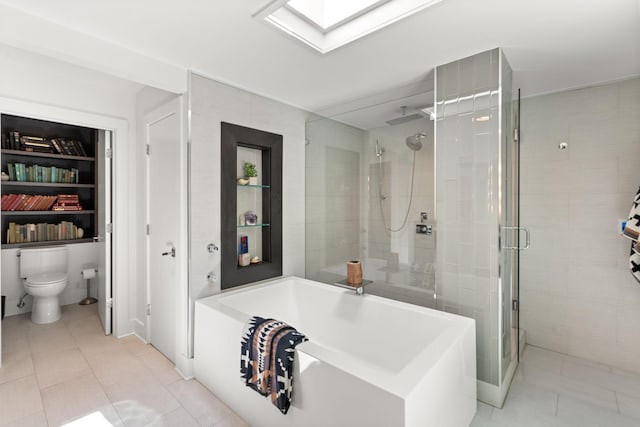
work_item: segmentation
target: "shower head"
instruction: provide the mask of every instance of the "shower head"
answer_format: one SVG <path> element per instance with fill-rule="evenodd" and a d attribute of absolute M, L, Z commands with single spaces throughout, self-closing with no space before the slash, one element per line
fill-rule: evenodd
<path fill-rule="evenodd" d="M 425 138 L 426 138 L 426 134 L 422 132 L 419 132 L 406 138 L 406 144 L 411 150 L 416 151 L 420 150 L 422 148 L 422 144 Z"/>

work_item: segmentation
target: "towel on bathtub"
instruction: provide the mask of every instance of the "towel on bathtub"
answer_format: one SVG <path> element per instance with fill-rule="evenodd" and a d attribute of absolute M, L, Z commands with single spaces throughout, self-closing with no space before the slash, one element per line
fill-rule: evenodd
<path fill-rule="evenodd" d="M 625 227 L 624 226 L 623 234 L 631 239 L 636 241 L 640 240 L 639 236 L 640 234 L 640 187 L 635 196 Z"/>
<path fill-rule="evenodd" d="M 246 385 L 264 396 L 269 395 L 273 404 L 285 415 L 290 407 L 292 394 L 294 351 L 296 345 L 307 340 L 305 336 L 292 327 L 281 321 L 254 316 L 246 323 L 241 342 L 241 376 Z"/>
<path fill-rule="evenodd" d="M 623 234 L 633 240 L 630 253 L 629 266 L 632 274 L 640 283 L 640 251 L 638 246 L 640 239 L 640 187 L 634 199 L 631 210 L 624 229 Z"/>

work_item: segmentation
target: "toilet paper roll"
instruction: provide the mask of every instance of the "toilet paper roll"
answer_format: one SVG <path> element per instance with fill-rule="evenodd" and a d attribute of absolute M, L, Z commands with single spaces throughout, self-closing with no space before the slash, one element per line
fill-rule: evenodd
<path fill-rule="evenodd" d="M 95 268 L 91 268 L 89 269 L 83 269 L 81 273 L 84 279 L 91 279 L 95 277 Z"/>

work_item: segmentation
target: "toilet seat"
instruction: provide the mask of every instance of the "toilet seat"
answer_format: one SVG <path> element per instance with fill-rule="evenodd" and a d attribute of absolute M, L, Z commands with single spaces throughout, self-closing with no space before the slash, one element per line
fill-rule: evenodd
<path fill-rule="evenodd" d="M 60 284 L 67 281 L 67 274 L 59 272 L 60 273 L 50 273 L 38 274 L 31 277 L 25 279 L 25 284 L 28 286 L 38 287 L 39 286 L 48 286 Z"/>

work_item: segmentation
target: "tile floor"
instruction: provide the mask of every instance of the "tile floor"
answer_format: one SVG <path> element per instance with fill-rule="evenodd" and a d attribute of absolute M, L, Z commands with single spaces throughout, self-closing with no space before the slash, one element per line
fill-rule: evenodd
<path fill-rule="evenodd" d="M 499 409 L 480 403 L 472 427 L 631 427 L 640 427 L 640 374 L 622 371 L 611 367 L 531 346 L 527 346 L 503 408 Z"/>
<path fill-rule="evenodd" d="M 63 320 L 49 325 L 37 325 L 30 322 L 29 315 L 10 316 L 2 322 L 2 340 L 3 366 L 0 370 L 0 427 L 11 426 L 35 427 L 44 426 L 60 426 L 89 415 L 104 417 L 113 426 L 186 426 L 245 427 L 249 425 L 195 380 L 185 381 L 177 373 L 172 364 L 156 350 L 133 336 L 118 340 L 102 333 L 96 306 L 63 306 Z M 503 410 L 480 403 L 471 427 L 640 427 L 640 375 L 527 345 Z M 84 425 L 99 425 L 93 421 Z"/>
<path fill-rule="evenodd" d="M 27 427 L 60 426 L 91 414 L 103 417 L 113 426 L 194 426 L 243 427 L 248 425 L 229 408 L 195 380 L 184 381 L 175 370 L 172 364 L 157 351 L 134 336 L 118 339 L 103 334 L 95 306 L 68 305 L 63 307 L 63 320 L 47 325 L 37 325 L 30 322 L 29 314 L 7 317 L 2 322 L 2 351 L 3 363 L 0 369 L 0 426 L 22 426 Z M 98 425 L 93 421 L 83 425 Z"/>

